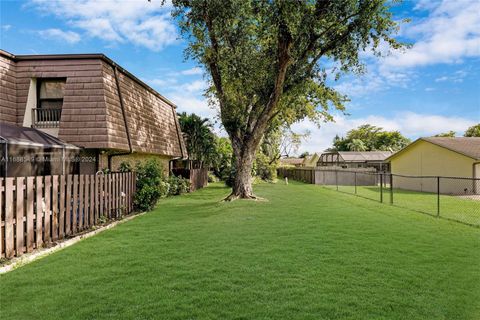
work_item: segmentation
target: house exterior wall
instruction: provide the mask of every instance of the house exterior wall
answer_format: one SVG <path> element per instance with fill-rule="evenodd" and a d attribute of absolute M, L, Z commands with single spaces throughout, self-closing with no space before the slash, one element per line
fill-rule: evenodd
<path fill-rule="evenodd" d="M 58 138 L 81 147 L 92 148 L 110 148 L 107 133 L 106 109 L 103 91 L 102 65 L 99 59 L 73 59 L 69 60 L 21 60 L 16 63 L 17 101 L 16 124 L 22 127 L 24 118 L 31 78 L 66 78 L 65 90 L 58 134 Z"/>
<path fill-rule="evenodd" d="M 36 90 L 35 80 L 41 78 L 66 78 L 62 110 L 58 128 L 40 129 L 54 135 L 64 141 L 89 150 L 105 151 L 109 153 L 130 151 L 127 135 L 126 121 L 131 140 L 133 155 L 112 157 L 114 170 L 117 166 L 116 162 L 125 159 L 141 159 L 151 157 L 158 157 L 168 171 L 168 160 L 187 155 L 174 105 L 152 89 L 120 67 L 116 67 L 122 99 L 126 117 L 124 117 L 114 70 L 115 63 L 101 55 L 28 56 L 14 56 L 0 50 L 0 122 L 6 122 L 20 126 L 31 126 L 31 116 L 25 117 L 26 112 L 30 115 L 31 109 L 36 107 L 36 98 L 32 98 L 32 92 Z M 91 166 L 84 166 L 86 170 L 91 171 Z"/>
<path fill-rule="evenodd" d="M 475 160 L 455 152 L 428 142 L 421 140 L 391 159 L 391 172 L 398 175 L 419 176 L 433 176 L 456 177 L 473 178 L 473 164 Z M 434 178 L 412 178 L 394 177 L 394 188 L 418 191 L 431 192 L 437 192 L 437 180 Z M 440 192 L 448 194 L 462 194 L 464 189 L 470 187 L 468 181 L 451 179 L 441 179 Z"/>
<path fill-rule="evenodd" d="M 143 86 L 118 68 L 117 72 L 121 93 L 124 104 L 128 126 L 131 138 L 132 148 L 134 152 L 163 154 L 176 157 L 186 154 L 181 137 L 178 136 L 177 126 L 179 126 L 174 107 L 166 102 L 151 90 Z M 128 149 L 128 142 L 124 124 L 120 102 L 118 98 L 117 88 L 115 80 L 114 69 L 109 65 L 104 62 L 103 66 L 105 89 L 105 94 L 107 106 L 107 121 L 109 124 L 108 130 L 113 144 L 120 149 Z"/>
<path fill-rule="evenodd" d="M 0 121 L 6 122 L 12 124 L 16 124 L 17 119 L 16 118 L 17 97 L 16 80 L 15 73 L 16 67 L 15 62 L 11 59 L 5 56 L 0 55 Z"/>
<path fill-rule="evenodd" d="M 111 170 L 114 171 L 118 171 L 122 162 L 127 162 L 134 168 L 137 164 L 137 163 L 146 161 L 149 159 L 155 159 L 161 164 L 163 169 L 165 173 L 168 173 L 169 167 L 169 161 L 173 159 L 168 156 L 157 155 L 137 153 L 125 155 L 120 155 L 112 157 L 111 162 L 112 167 Z M 100 154 L 99 157 L 99 170 L 108 168 L 108 154 Z"/>
<path fill-rule="evenodd" d="M 310 156 L 305 157 L 302 164 L 303 167 L 316 167 L 319 159 L 319 155 L 316 153 Z"/>

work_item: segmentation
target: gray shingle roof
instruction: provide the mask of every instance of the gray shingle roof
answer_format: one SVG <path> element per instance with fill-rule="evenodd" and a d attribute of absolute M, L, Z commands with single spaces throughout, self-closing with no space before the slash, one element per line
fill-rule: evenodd
<path fill-rule="evenodd" d="M 448 149 L 480 161 L 480 137 L 429 137 L 420 139 L 431 143 Z"/>

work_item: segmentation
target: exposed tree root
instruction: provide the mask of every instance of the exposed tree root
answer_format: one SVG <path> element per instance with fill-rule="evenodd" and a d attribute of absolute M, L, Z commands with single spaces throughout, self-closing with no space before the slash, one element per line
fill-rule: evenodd
<path fill-rule="evenodd" d="M 267 201 L 265 198 L 259 197 L 253 194 L 246 194 L 240 195 L 232 193 L 224 199 L 222 200 L 225 202 L 230 202 L 238 199 L 245 200 L 263 201 Z"/>

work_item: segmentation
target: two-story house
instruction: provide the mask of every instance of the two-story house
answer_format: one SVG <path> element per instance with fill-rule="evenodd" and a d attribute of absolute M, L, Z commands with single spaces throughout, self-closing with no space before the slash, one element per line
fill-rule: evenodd
<path fill-rule="evenodd" d="M 42 153 L 53 158 L 54 149 L 60 154 L 78 155 L 73 164 L 33 168 L 26 163 L 22 166 L 2 163 L 6 175 L 50 174 L 73 173 L 91 174 L 103 169 L 118 170 L 120 163 L 124 161 L 133 163 L 152 157 L 159 159 L 167 171 L 170 160 L 185 158 L 186 152 L 176 113 L 176 106 L 170 101 L 103 54 L 22 55 L 16 55 L 0 50 L 0 141 L 3 145 L 2 151 L 3 159 L 13 159 L 17 155 L 32 155 Z M 50 144 L 45 142 L 41 148 L 43 140 L 49 140 Z"/>

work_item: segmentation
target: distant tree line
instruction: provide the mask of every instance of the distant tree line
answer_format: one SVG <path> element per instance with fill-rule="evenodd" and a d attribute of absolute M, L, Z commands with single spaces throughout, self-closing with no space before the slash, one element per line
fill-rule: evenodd
<path fill-rule="evenodd" d="M 470 127 L 465 131 L 464 136 L 465 137 L 480 137 L 480 123 Z M 450 131 L 442 133 L 435 135 L 435 137 L 454 137 L 456 136 L 456 132 L 451 130 Z"/>
<path fill-rule="evenodd" d="M 328 151 L 397 151 L 408 145 L 411 141 L 405 137 L 398 131 L 387 131 L 380 127 L 374 126 L 369 124 L 365 124 L 358 127 L 347 132 L 347 136 L 343 137 L 336 135 L 333 141 L 333 146 Z"/>
<path fill-rule="evenodd" d="M 382 128 L 368 124 L 364 124 L 347 132 L 347 136 L 343 137 L 336 135 L 333 140 L 332 147 L 326 150 L 329 151 L 397 151 L 408 145 L 411 141 L 400 133 L 399 131 L 387 131 Z M 464 133 L 464 137 L 480 137 L 480 124 L 476 124 L 468 128 Z M 437 134 L 435 137 L 456 137 L 456 132 L 451 130 L 449 131 Z M 309 154 L 307 153 L 301 155 L 304 156 Z"/>

